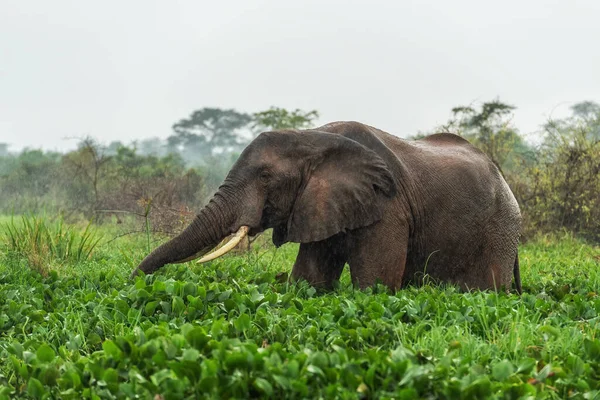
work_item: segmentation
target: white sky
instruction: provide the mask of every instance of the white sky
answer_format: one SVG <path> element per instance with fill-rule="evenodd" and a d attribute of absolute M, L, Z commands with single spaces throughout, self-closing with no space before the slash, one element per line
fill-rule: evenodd
<path fill-rule="evenodd" d="M 74 147 L 77 140 L 64 138 L 90 135 L 104 142 L 170 136 L 172 123 L 207 105 L 254 113 L 272 106 L 320 110 L 322 123 L 338 120 L 359 120 L 404 137 L 447 121 L 451 107 L 497 98 L 517 106 L 514 121 L 523 132 L 534 132 L 548 116 L 564 114 L 573 103 L 585 100 L 600 101 L 600 1 L 483 0 L 447 1 L 250 0 L 242 1 L 46 1 L 0 0 L 0 142 L 10 142 L 12 151 L 27 147 L 64 150 Z"/>

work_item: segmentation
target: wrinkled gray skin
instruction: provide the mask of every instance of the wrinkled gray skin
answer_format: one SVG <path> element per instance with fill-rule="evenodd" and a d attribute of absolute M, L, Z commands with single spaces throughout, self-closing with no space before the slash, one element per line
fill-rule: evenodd
<path fill-rule="evenodd" d="M 425 274 L 432 280 L 457 284 L 464 289 L 509 289 L 514 275 L 517 292 L 521 292 L 517 250 L 521 218 L 519 207 L 510 189 L 494 164 L 481 152 L 459 136 L 445 133 L 432 135 L 418 141 L 405 141 L 375 128 L 354 122 L 335 122 L 313 130 L 299 131 L 288 130 L 262 133 L 246 148 L 211 201 L 179 236 L 160 246 L 144 259 L 132 275 L 139 270 L 149 274 L 169 263 L 176 263 L 214 247 L 224 238 L 244 225 L 249 226 L 251 236 L 273 227 L 273 240 L 277 247 L 287 242 L 301 242 L 299 253 L 293 268 L 292 278 L 306 280 L 313 285 L 328 288 L 339 278 L 345 263 L 349 263 L 352 281 L 362 289 L 380 282 L 395 290 L 410 283 L 420 284 Z"/>

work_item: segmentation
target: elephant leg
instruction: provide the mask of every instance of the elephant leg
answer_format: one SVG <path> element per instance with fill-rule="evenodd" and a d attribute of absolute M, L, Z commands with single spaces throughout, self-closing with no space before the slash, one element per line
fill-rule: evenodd
<path fill-rule="evenodd" d="M 396 291 L 401 287 L 406 266 L 408 246 L 408 226 L 397 224 L 393 225 L 387 221 L 382 222 L 357 230 L 350 242 L 351 246 L 348 263 L 349 263 L 352 280 L 355 285 L 362 289 L 381 283 Z"/>
<path fill-rule="evenodd" d="M 297 280 L 304 279 L 317 288 L 331 289 L 334 281 L 340 277 L 347 258 L 346 243 L 341 234 L 319 242 L 302 243 L 292 271 L 292 279 Z"/>

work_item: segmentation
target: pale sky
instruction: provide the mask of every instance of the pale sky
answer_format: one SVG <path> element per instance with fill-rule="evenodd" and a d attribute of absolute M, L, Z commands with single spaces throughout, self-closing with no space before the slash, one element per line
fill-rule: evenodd
<path fill-rule="evenodd" d="M 583 100 L 600 101 L 600 1 L 543 1 L 539 0 L 469 1 L 365 1 L 331 0 L 159 1 L 47 1 L 0 0 L 0 142 L 10 142 L 12 151 L 27 147 L 61 150 L 75 147 L 76 140 L 68 138 L 90 135 L 105 143 L 171 135 L 171 124 L 202 107 L 234 108 L 239 111 L 254 112 L 274 106 L 320 111 L 320 124 L 337 120 L 358 120 L 403 137 L 448 121 L 451 107 L 496 99 L 518 106 L 513 119 L 522 132 L 533 132 L 551 115 L 566 114 L 570 105 Z"/>

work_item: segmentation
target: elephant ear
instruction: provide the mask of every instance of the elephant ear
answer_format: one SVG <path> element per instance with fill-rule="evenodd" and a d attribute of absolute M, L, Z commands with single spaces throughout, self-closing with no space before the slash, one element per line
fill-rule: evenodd
<path fill-rule="evenodd" d="M 324 134 L 329 142 L 313 167 L 304 188 L 294 204 L 287 226 L 285 241 L 303 243 L 324 240 L 338 233 L 369 225 L 380 220 L 383 216 L 382 196 L 392 197 L 396 192 L 396 186 L 391 173 L 384 161 L 374 152 L 356 141 L 334 134 Z M 276 236 L 283 236 L 280 229 Z"/>

